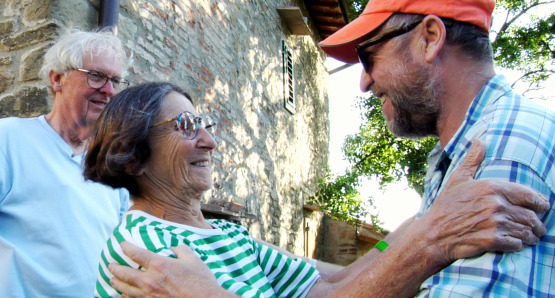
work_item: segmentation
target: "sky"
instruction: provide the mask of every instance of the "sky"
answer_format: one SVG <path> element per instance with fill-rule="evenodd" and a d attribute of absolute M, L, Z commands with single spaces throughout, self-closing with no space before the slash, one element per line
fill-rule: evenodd
<path fill-rule="evenodd" d="M 330 154 L 330 170 L 337 175 L 344 174 L 349 162 L 343 159 L 341 148 L 347 135 L 357 133 L 362 120 L 359 109 L 355 105 L 357 96 L 368 96 L 360 92 L 359 85 L 359 80 L 362 68 L 358 63 L 328 76 L 330 136 L 329 150 Z M 402 222 L 416 213 L 419 208 L 421 199 L 417 193 L 408 187 L 406 181 L 391 185 L 384 191 L 379 190 L 377 181 L 364 181 L 359 189 L 362 198 L 373 197 L 379 220 L 383 222 L 382 227 L 390 231 L 395 230 Z M 555 110 L 555 100 L 553 96 L 555 88 L 555 78 L 545 84 L 546 88 L 541 92 L 549 94 L 551 98 L 547 100 L 536 100 L 541 104 Z M 343 65 L 343 63 L 329 57 L 325 63 L 329 71 Z M 517 78 L 518 73 L 497 69 L 496 72 L 505 74 L 510 82 Z M 516 92 L 523 93 L 525 86 L 515 86 Z"/>

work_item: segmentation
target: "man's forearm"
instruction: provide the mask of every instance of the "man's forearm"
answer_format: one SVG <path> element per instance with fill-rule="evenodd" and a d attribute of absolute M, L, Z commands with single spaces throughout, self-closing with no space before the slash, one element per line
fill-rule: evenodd
<path fill-rule="evenodd" d="M 381 252 L 376 249 L 372 250 L 347 267 L 327 263 L 318 261 L 316 266 L 320 273 L 321 280 L 315 284 L 309 293 L 309 297 L 316 297 L 327 296 L 331 292 L 337 295 L 361 295 L 371 293 L 378 296 L 414 295 L 423 281 L 442 267 L 438 266 L 431 267 L 430 264 L 435 260 L 433 251 L 427 249 L 428 243 L 424 236 L 429 231 L 424 229 L 416 231 L 417 226 L 410 226 L 415 221 L 413 216 L 384 239 L 391 245 L 386 251 Z M 292 258 L 298 257 L 283 249 L 258 239 L 254 239 L 259 243 L 269 246 Z"/>
<path fill-rule="evenodd" d="M 364 296 L 370 294 L 374 297 L 400 297 L 413 296 L 418 292 L 420 284 L 427 278 L 445 266 L 443 258 L 438 258 L 433 248 L 429 244 L 430 239 L 426 238 L 427 230 L 415 231 L 416 225 L 412 225 L 408 230 L 406 226 L 391 237 L 385 239 L 390 245 L 383 253 L 375 249 L 342 271 L 343 276 L 335 276 L 339 279 L 333 290 L 335 296 L 352 297 Z"/>
<path fill-rule="evenodd" d="M 433 250 L 429 248 L 426 236 L 427 231 L 423 229 L 417 231 L 418 225 L 411 225 L 415 218 L 410 218 L 394 232 L 383 239 L 391 245 L 382 253 L 375 248 L 352 264 L 328 278 L 323 276 L 321 281 L 312 288 L 309 296 L 316 297 L 329 294 L 331 292 L 338 296 L 350 296 L 354 297 L 371 293 L 373 297 L 404 296 L 412 296 L 417 293 L 420 285 L 424 280 L 442 267 Z"/>

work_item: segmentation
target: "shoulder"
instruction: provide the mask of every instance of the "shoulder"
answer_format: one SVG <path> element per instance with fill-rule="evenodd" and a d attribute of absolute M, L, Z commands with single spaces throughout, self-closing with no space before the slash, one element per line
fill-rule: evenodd
<path fill-rule="evenodd" d="M 25 125 L 25 121 L 29 119 L 13 117 L 7 117 L 9 118 L 4 118 L 0 119 L 0 128 L 1 128 L 0 132 L 6 132 L 10 130 L 8 129 L 16 129 L 23 125 Z"/>
<path fill-rule="evenodd" d="M 0 154 L 7 158 L 14 155 L 24 155 L 23 151 L 31 144 L 38 142 L 37 139 L 42 135 L 44 135 L 43 131 L 39 128 L 40 122 L 38 118 L 22 118 L 10 117 L 0 119 L 0 145 Z"/>
<path fill-rule="evenodd" d="M 498 123 L 518 122 L 524 124 L 535 124 L 543 122 L 547 122 L 549 126 L 553 126 L 555 122 L 555 112 L 515 92 L 511 89 L 509 89 L 496 99 L 491 101 L 485 109 L 484 116 L 485 119 Z M 542 127 L 537 127 L 538 129 L 542 129 Z"/>
<path fill-rule="evenodd" d="M 242 237 L 251 238 L 250 234 L 246 228 L 244 226 L 237 224 L 231 222 L 223 219 L 208 219 L 207 221 L 212 225 L 217 228 L 221 230 L 225 233 L 233 237 L 237 236 L 238 235 L 242 235 L 239 237 Z"/>
<path fill-rule="evenodd" d="M 41 117 L 44 117 L 42 116 L 37 116 L 39 117 L 23 118 L 17 117 L 13 117 L 1 118 L 0 121 L 0 126 L 5 127 L 17 127 L 23 125 L 32 125 L 37 122 L 38 122 Z"/>
<path fill-rule="evenodd" d="M 508 93 L 489 107 L 483 118 L 485 128 L 481 138 L 486 146 L 486 155 L 482 168 L 486 176 L 500 176 L 509 178 L 513 181 L 527 182 L 525 184 L 538 184 L 546 183 L 553 192 L 555 188 L 555 172 L 552 165 L 555 161 L 555 142 L 553 137 L 555 133 L 555 113 L 551 110 L 517 94 Z"/>
<path fill-rule="evenodd" d="M 153 219 L 149 217 L 135 211 L 128 211 L 122 216 L 120 223 L 116 227 L 113 232 L 113 234 L 118 241 L 116 241 L 120 243 L 124 241 L 128 241 L 133 243 L 142 242 L 141 238 L 148 238 L 152 233 L 150 228 L 153 223 Z"/>
<path fill-rule="evenodd" d="M 150 226 L 160 226 L 160 221 L 159 223 L 157 218 L 145 212 L 137 210 L 128 210 L 123 216 L 120 223 L 116 229 L 121 230 L 126 230 L 145 229 Z"/>
<path fill-rule="evenodd" d="M 226 220 L 224 219 L 207 219 L 208 222 L 214 226 L 219 228 L 223 230 L 226 229 L 245 230 L 247 230 L 242 226 Z"/>
<path fill-rule="evenodd" d="M 549 150 L 554 145 L 553 138 L 555 134 L 555 112 L 539 104 L 516 93 L 512 90 L 508 89 L 495 99 L 489 102 L 475 127 L 481 128 L 486 136 L 486 146 L 490 143 L 496 147 L 504 149 L 512 146 L 525 147 L 529 150 L 533 150 L 538 147 L 542 150 Z"/>
<path fill-rule="evenodd" d="M 28 132 L 33 129 L 34 126 L 40 125 L 39 117 L 29 118 L 7 117 L 9 118 L 4 118 L 0 119 L 0 137 L 19 136 L 23 133 Z"/>
<path fill-rule="evenodd" d="M 155 217 L 143 212 L 139 212 L 135 211 L 127 211 L 123 216 L 120 223 L 117 225 L 112 234 L 112 239 L 116 241 L 118 246 L 124 241 L 128 242 L 136 246 L 167 256 L 173 253 L 169 250 L 170 244 L 164 241 L 160 241 L 160 237 L 172 237 L 171 229 L 168 229 L 168 225 L 160 221 Z"/>
<path fill-rule="evenodd" d="M 531 180 L 532 175 L 538 181 L 543 180 L 551 189 L 555 189 L 555 170 L 552 170 L 555 159 L 555 112 L 539 104 L 516 93 L 508 86 L 504 85 L 495 92 L 488 93 L 489 99 L 483 100 L 483 111 L 475 121 L 466 127 L 461 137 L 455 141 L 453 152 L 459 153 L 450 155 L 455 165 L 462 161 L 462 156 L 470 149 L 472 140 L 480 138 L 486 147 L 486 155 L 478 175 L 516 180 L 516 176 Z"/>
<path fill-rule="evenodd" d="M 493 142 L 498 147 L 504 149 L 513 147 L 518 147 L 521 153 L 525 149 L 530 153 L 540 149 L 545 154 L 553 154 L 549 151 L 554 147 L 553 137 L 555 134 L 555 112 L 532 101 L 519 95 L 515 95 L 500 99 L 496 104 L 492 105 L 485 118 L 487 122 L 486 133 L 489 142 Z"/>

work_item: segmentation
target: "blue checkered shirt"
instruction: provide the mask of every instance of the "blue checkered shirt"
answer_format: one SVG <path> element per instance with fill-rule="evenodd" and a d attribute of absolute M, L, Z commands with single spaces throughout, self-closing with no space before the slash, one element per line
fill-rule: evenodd
<path fill-rule="evenodd" d="M 427 279 L 421 286 L 419 296 L 432 297 L 543 297 L 555 295 L 555 219 L 554 215 L 555 195 L 555 174 L 553 167 L 555 156 L 555 113 L 513 92 L 506 79 L 501 75 L 496 75 L 482 89 L 469 107 L 464 122 L 443 150 L 439 143 L 429 157 L 429 169 L 426 177 L 423 203 L 417 218 L 427 212 L 452 172 L 462 161 L 471 146 L 474 139 L 479 138 L 486 146 L 486 157 L 475 175 L 476 179 L 490 179 L 516 182 L 531 186 L 549 198 L 552 207 L 550 211 L 539 216 L 546 225 L 548 231 L 537 246 L 527 247 L 517 253 L 486 253 L 477 257 L 459 260 Z"/>

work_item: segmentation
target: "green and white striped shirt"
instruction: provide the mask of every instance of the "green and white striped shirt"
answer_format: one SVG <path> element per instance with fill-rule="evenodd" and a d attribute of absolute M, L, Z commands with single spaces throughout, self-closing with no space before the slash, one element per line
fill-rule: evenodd
<path fill-rule="evenodd" d="M 215 229 L 202 229 L 163 220 L 141 211 L 128 211 L 109 239 L 101 255 L 98 278 L 95 293 L 95 297 L 121 297 L 120 293 L 110 286 L 109 280 L 113 275 L 107 270 L 109 263 L 117 263 L 139 269 L 139 265 L 124 255 L 119 243 L 126 241 L 164 256 L 175 257 L 170 248 L 184 244 L 188 246 L 199 256 L 215 275 L 220 286 L 229 291 L 243 297 L 304 297 L 319 278 L 319 273 L 315 268 L 301 259 L 291 259 L 277 251 L 255 242 L 244 227 L 222 220 L 207 220 Z"/>

